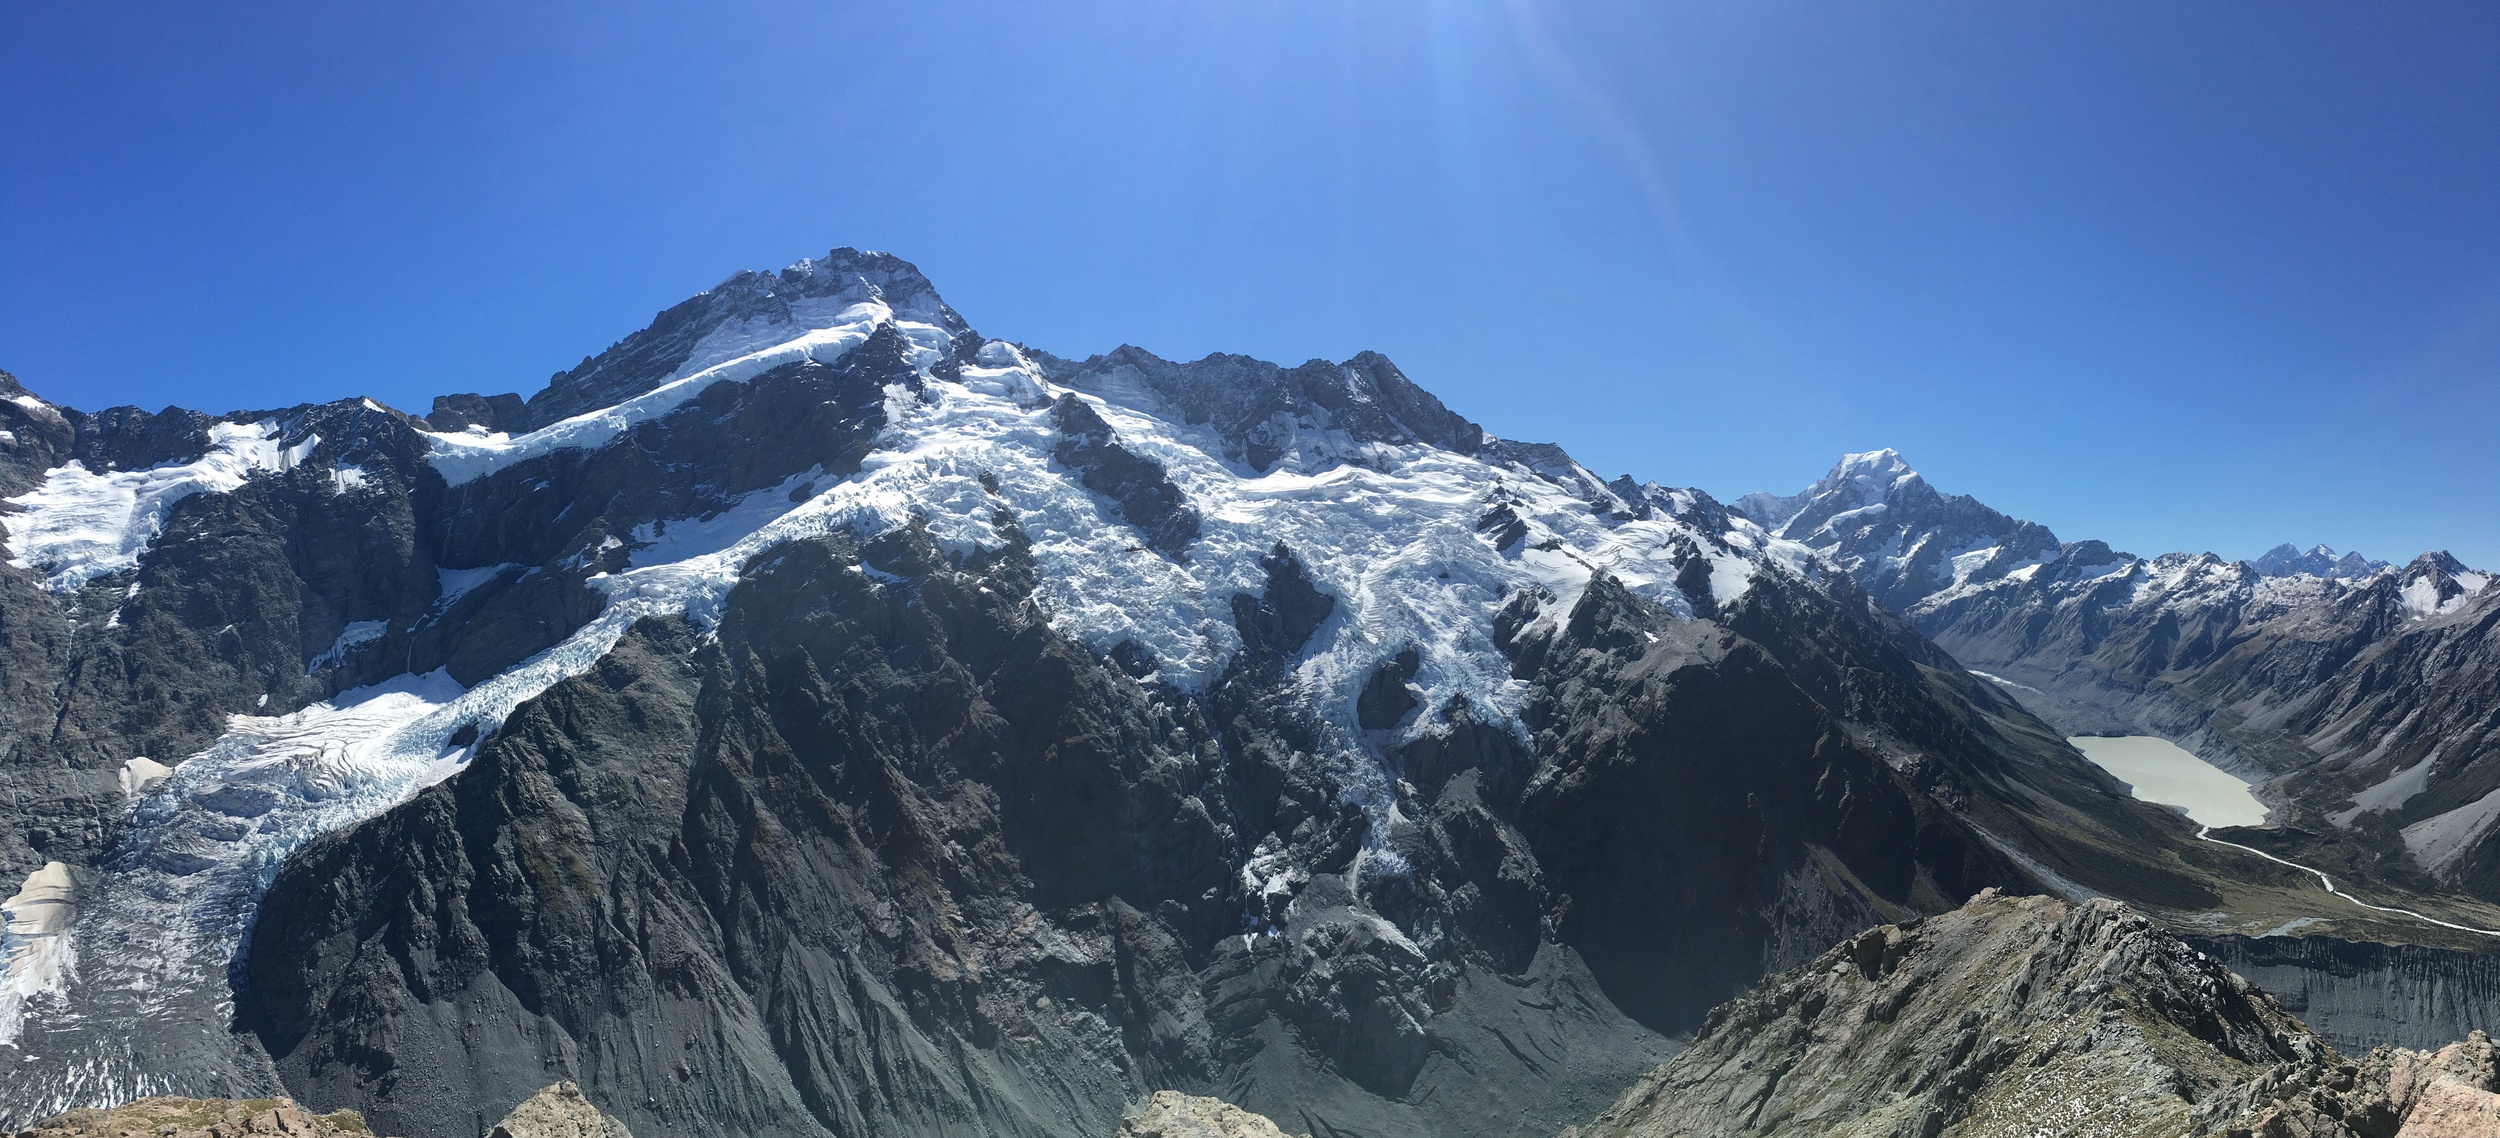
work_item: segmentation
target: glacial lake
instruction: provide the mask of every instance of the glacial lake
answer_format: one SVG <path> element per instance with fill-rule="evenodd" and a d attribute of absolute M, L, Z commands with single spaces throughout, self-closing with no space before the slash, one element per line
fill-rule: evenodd
<path fill-rule="evenodd" d="M 2209 827 L 2262 825 L 2268 811 L 2252 794 L 2248 784 L 2167 740 L 2148 736 L 2072 737 L 2067 740 L 2088 759 L 2128 785 L 2137 799 L 2183 809 L 2193 821 Z"/>

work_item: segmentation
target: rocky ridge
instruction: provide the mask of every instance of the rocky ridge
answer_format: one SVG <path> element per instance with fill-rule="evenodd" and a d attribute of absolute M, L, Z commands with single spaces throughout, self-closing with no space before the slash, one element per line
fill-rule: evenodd
<path fill-rule="evenodd" d="M 487 1133 L 486 1138 L 634 1138 L 624 1124 L 602 1112 L 585 1097 L 577 1085 L 568 1080 L 546 1087 L 519 1104 Z"/>
<path fill-rule="evenodd" d="M 2119 904 L 1983 895 L 1945 915 L 1871 930 L 1714 1011 L 1690 1048 L 1644 1078 L 1575 1138 L 1918 1135 L 1933 1138 L 2058 1135 L 2122 1138 L 2181 1135 L 2365 1138 L 2464 1138 L 2500 1128 L 2500 1065 L 2482 1033 L 2433 1052 L 2385 1049 L 2348 1061 L 2260 990 Z"/>
<path fill-rule="evenodd" d="M 1286 1138 L 1271 1120 L 1216 1099 L 1187 1095 L 1172 1091 L 1158 1091 L 1135 1111 L 1122 1119 L 1115 1138 Z"/>
<path fill-rule="evenodd" d="M 285 1097 L 254 1100 L 204 1100 L 160 1095 L 108 1108 L 83 1108 L 45 1119 L 17 1132 L 16 1138 L 341 1138 L 369 1138 L 373 1133 L 358 1113 L 348 1109 L 313 1115 Z M 523 1101 L 487 1133 L 487 1138 L 633 1138 L 626 1128 L 588 1102 L 575 1084 L 560 1081 Z"/>

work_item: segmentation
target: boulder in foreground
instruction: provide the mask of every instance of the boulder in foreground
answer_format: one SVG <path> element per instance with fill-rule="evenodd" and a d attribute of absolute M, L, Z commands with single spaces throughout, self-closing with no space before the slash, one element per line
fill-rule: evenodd
<path fill-rule="evenodd" d="M 1286 1138 L 1277 1126 L 1266 1117 L 1215 1099 L 1166 1090 L 1156 1092 L 1140 1109 L 1123 1120 L 1116 1134 L 1118 1138 Z"/>
<path fill-rule="evenodd" d="M 575 1082 L 563 1081 L 543 1089 L 518 1105 L 489 1132 L 488 1138 L 633 1138 L 629 1129 L 621 1122 L 605 1114 L 589 1102 Z"/>

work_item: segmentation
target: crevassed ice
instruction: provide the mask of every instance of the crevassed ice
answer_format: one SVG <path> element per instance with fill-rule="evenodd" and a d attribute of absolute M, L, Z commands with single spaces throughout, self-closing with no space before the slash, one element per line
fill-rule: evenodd
<path fill-rule="evenodd" d="M 234 716 L 217 742 L 182 762 L 134 802 L 131 821 L 72 930 L 76 944 L 113 946 L 26 1015 L 15 1036 L 0 1039 L 21 1049 L 9 1086 L 0 1088 L 0 1129 L 71 1107 L 175 1090 L 197 1094 L 260 1093 L 218 1048 L 233 1018 L 228 973 L 261 897 L 285 859 L 318 834 L 371 818 L 462 769 L 470 750 L 450 742 L 466 725 L 491 730 L 524 701 L 596 664 L 640 618 L 686 612 L 711 620 L 755 534 L 740 549 L 643 567 L 600 579 L 613 599 L 597 618 L 553 647 L 465 691 L 442 671 L 399 677 L 281 717 Z M 460 576 L 487 576 L 507 567 L 496 566 Z"/>
<path fill-rule="evenodd" d="M 232 1017 L 226 970 L 261 893 L 282 860 L 315 834 L 373 815 L 456 769 L 466 754 L 443 743 L 451 729 L 439 715 L 460 705 L 461 688 L 439 672 L 393 680 L 279 717 L 234 716 L 217 742 L 151 783 L 125 781 L 141 791 L 116 850 L 77 901 L 78 916 L 61 940 L 82 966 L 39 999 L 26 1000 L 16 1017 L 0 1013 L 0 1045 L 15 1043 L 25 1051 L 14 1066 L 27 1090 L 42 1088 L 42 1102 L 0 1094 L 0 1111 L 19 1114 L 43 1104 L 82 1102 L 109 1090 L 142 1084 L 156 1059 L 144 1047 L 168 1038 L 214 1039 Z M 145 1023 L 151 1032 L 134 1047 L 130 1027 Z"/>
<path fill-rule="evenodd" d="M 606 613 L 575 639 L 598 638 L 600 652 L 641 616 L 677 613 L 711 624 L 745 560 L 784 541 L 836 532 L 868 537 L 925 518 L 932 537 L 951 552 L 1005 544 L 990 518 L 1004 504 L 1032 543 L 1044 607 L 1063 631 L 1100 652 L 1132 639 L 1156 655 L 1160 679 L 1192 690 L 1210 683 L 1240 646 L 1231 613 L 1232 596 L 1266 587 L 1261 560 L 1281 539 L 1339 603 L 1297 667 L 1298 685 L 1350 755 L 1372 750 L 1354 718 L 1355 691 L 1378 663 L 1412 646 L 1423 660 L 1414 681 L 1430 708 L 1459 695 L 1496 716 L 1515 716 L 1523 692 L 1492 645 L 1492 616 L 1522 586 L 1543 589 L 1564 612 L 1600 569 L 1684 616 L 1690 604 L 1674 585 L 1678 544 L 1698 544 L 1712 559 L 1713 591 L 1723 603 L 1739 597 L 1765 565 L 1799 567 L 1811 555 L 1740 520 L 1736 542 L 1761 554 L 1727 553 L 1672 519 L 1606 523 L 1580 495 L 1542 477 L 1424 445 L 1333 448 L 1367 453 L 1371 465 L 1255 473 L 1228 462 L 1214 433 L 1160 417 L 1143 388 L 1111 385 L 1115 399 L 1080 393 L 1114 427 L 1122 445 L 1159 462 L 1202 516 L 1201 536 L 1180 564 L 1142 548 L 1133 530 L 1051 456 L 1060 439 L 1050 405 L 1062 393 L 1010 344 L 989 342 L 955 383 L 932 382 L 920 398 L 898 387 L 888 392 L 889 423 L 858 472 L 795 504 L 789 491 L 822 478 L 813 470 L 747 496 L 719 515 L 642 526 L 629 570 L 593 579 L 612 598 Z M 1475 532 L 1476 521 L 1493 501 L 1509 502 L 1530 526 L 1530 538 L 1498 552 Z M 1382 791 L 1368 763 L 1349 783 Z"/>
<path fill-rule="evenodd" d="M 1100 652 L 1131 639 L 1156 655 L 1160 679 L 1194 689 L 1213 680 L 1240 645 L 1231 617 L 1232 596 L 1264 589 L 1263 557 L 1282 539 L 1339 604 L 1297 667 L 1298 685 L 1350 755 L 1370 751 L 1352 711 L 1357 688 L 1379 662 L 1410 646 L 1423 658 L 1415 681 L 1430 708 L 1460 695 L 1496 715 L 1515 715 L 1523 692 L 1491 642 L 1493 614 L 1523 585 L 1544 589 L 1564 612 L 1599 569 L 1678 613 L 1690 615 L 1671 556 L 1694 532 L 1669 518 L 1606 524 L 1580 496 L 1541 477 L 1424 445 L 1365 448 L 1372 465 L 1255 473 L 1229 463 L 1211 430 L 1166 421 L 1139 394 L 1114 401 L 1080 392 L 1118 433 L 1122 445 L 1159 462 L 1202 516 L 1202 535 L 1178 564 L 1141 547 L 1134 531 L 1051 457 L 1059 437 L 1049 403 L 1061 393 L 1011 346 L 993 341 L 955 383 L 931 383 L 921 400 L 896 390 L 887 428 L 857 474 L 796 505 L 780 487 L 757 492 L 709 523 L 673 521 L 636 535 L 675 544 L 684 527 L 701 524 L 700 555 L 648 564 L 656 548 L 636 552 L 634 569 L 598 581 L 618 604 L 714 620 L 743 560 L 785 540 L 837 531 L 869 536 L 925 517 L 933 538 L 952 551 L 1005 543 L 990 515 L 1005 504 L 1033 545 L 1044 607 L 1063 631 Z M 1772 554 L 1761 561 L 1699 543 L 1711 555 L 1714 592 L 1724 602 L 1741 595 L 1764 564 L 1802 565 L 1805 549 L 1748 528 L 1741 541 Z M 1510 502 L 1532 528 L 1529 539 L 1497 552 L 1475 532 L 1476 519 L 1496 500 Z M 724 520 L 769 518 L 735 543 L 720 544 Z M 1368 764 L 1349 783 L 1382 790 Z M 985 473 L 999 486 L 995 498 L 980 482 Z"/>
<path fill-rule="evenodd" d="M 161 531 L 166 512 L 179 500 L 200 492 L 227 493 L 241 487 L 255 472 L 289 470 L 319 441 L 311 436 L 294 448 L 280 446 L 275 422 L 249 424 L 219 423 L 210 427 L 210 448 L 200 459 L 141 470 L 92 472 L 76 460 L 48 472 L 42 485 L 8 500 L 23 512 L 0 517 L 12 566 L 44 573 L 44 588 L 57 593 L 74 591 L 97 577 L 133 569 Z"/>
<path fill-rule="evenodd" d="M 10 1086 L 0 1088 L 0 1128 L 78 1105 L 175 1090 L 196 1094 L 260 1094 L 260 1085 L 216 1044 L 230 1029 L 233 1009 L 228 974 L 261 897 L 285 858 L 319 834 L 373 817 L 461 769 L 470 751 L 450 741 L 466 725 L 491 729 L 521 703 L 597 663 L 637 618 L 683 608 L 688 591 L 662 587 L 625 597 L 560 644 L 466 691 L 442 672 L 403 676 L 280 717 L 235 716 L 215 744 L 179 764 L 134 803 L 132 819 L 71 932 L 78 945 L 104 946 L 56 997 L 31 1005 L 12 1042 L 22 1050 Z"/>

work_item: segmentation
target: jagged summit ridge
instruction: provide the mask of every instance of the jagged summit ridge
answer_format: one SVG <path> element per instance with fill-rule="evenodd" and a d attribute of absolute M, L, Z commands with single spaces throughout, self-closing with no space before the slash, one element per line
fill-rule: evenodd
<path fill-rule="evenodd" d="M 2276 577 L 2303 575 L 2331 578 L 2354 578 L 2363 577 L 2389 567 L 2389 563 L 2368 558 L 2357 552 L 2347 552 L 2339 555 L 2329 546 L 2320 543 L 2304 551 L 2289 543 L 2284 543 L 2245 563 L 2262 575 Z"/>
<path fill-rule="evenodd" d="M 2434 1053 L 2386 1050 L 2349 1062 L 2262 991 L 2120 904 L 1983 895 L 1943 916 L 1874 929 L 1714 1010 L 1692 1047 L 1642 1080 L 1576 1138 L 1871 1138 L 1926 1134 L 1949 1138 L 2032 1138 L 2036 1135 L 2357 1138 L 2464 1138 L 2500 1127 L 2500 1065 L 2482 1034 Z"/>
<path fill-rule="evenodd" d="M 968 324 L 946 304 L 918 267 L 889 254 L 843 247 L 818 258 L 805 258 L 775 273 L 747 270 L 736 273 L 711 289 L 658 314 L 652 324 L 552 379 L 546 388 L 527 400 L 517 421 L 485 424 L 517 434 L 630 399 L 664 383 L 807 330 L 829 326 L 853 305 L 874 302 L 890 310 L 895 320 L 924 325 L 952 338 L 970 332 Z"/>

